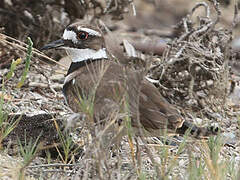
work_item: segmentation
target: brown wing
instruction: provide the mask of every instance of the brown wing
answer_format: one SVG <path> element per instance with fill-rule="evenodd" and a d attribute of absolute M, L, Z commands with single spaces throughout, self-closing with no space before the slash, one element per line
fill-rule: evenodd
<path fill-rule="evenodd" d="M 137 97 L 139 93 L 142 77 L 141 73 L 137 72 L 127 69 L 119 64 L 109 61 L 98 61 L 100 62 L 95 62 L 83 67 L 76 71 L 74 77 L 75 85 L 71 84 L 72 88 L 68 88 L 67 97 L 67 101 L 71 109 L 76 112 L 83 111 L 79 105 L 79 97 L 85 97 L 85 99 L 92 99 L 94 102 L 94 115 L 95 119 L 101 120 L 106 119 L 110 116 L 115 113 L 126 114 L 127 111 L 126 106 L 126 100 L 129 105 L 129 111 L 134 119 L 137 115 L 138 109 L 138 99 Z M 77 85 L 78 88 L 73 87 Z M 76 94 L 76 88 L 78 92 Z"/>
<path fill-rule="evenodd" d="M 142 86 L 140 96 L 139 113 L 140 111 L 140 121 L 144 128 L 150 131 L 153 130 L 157 130 L 168 129 L 168 131 L 174 131 L 178 128 L 181 127 L 184 120 L 179 114 L 177 110 L 162 97 L 157 88 L 153 86 L 150 82 L 144 80 L 142 84 Z"/>
<path fill-rule="evenodd" d="M 152 84 L 145 80 L 143 80 L 143 74 L 139 71 L 134 71 L 126 68 L 116 63 L 109 61 L 99 61 L 85 66 L 74 72 L 73 78 L 76 83 L 71 84 L 72 88 L 68 88 L 67 96 L 68 104 L 74 112 L 85 111 L 79 105 L 79 97 L 85 97 L 85 102 L 94 102 L 94 114 L 95 120 L 102 120 L 107 118 L 115 113 L 130 113 L 132 120 L 132 126 L 137 127 L 139 126 L 137 120 L 139 116 L 140 118 L 141 125 L 146 129 L 150 131 L 153 129 L 164 129 L 168 128 L 174 130 L 182 125 L 183 120 L 175 108 L 166 101 Z M 75 86 L 77 85 L 77 92 Z"/>
<path fill-rule="evenodd" d="M 98 99 L 96 99 L 95 107 L 95 111 L 100 112 L 104 111 L 104 112 L 108 111 L 108 113 L 116 111 L 121 114 L 130 115 L 132 119 L 136 119 L 138 115 L 139 105 L 139 97 L 141 82 L 143 78 L 143 74 L 139 71 L 134 71 L 127 68 L 117 63 L 111 63 L 107 69 L 102 79 L 103 83 L 99 84 L 97 92 Z M 111 101 L 115 108 L 111 110 L 103 101 Z M 107 116 L 105 113 L 101 113 L 106 117 Z M 101 96 L 104 96 L 103 99 L 100 99 Z"/>

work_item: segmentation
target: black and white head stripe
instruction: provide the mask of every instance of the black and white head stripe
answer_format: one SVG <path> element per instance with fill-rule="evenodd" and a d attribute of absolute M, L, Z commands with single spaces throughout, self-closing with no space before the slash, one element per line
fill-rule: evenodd
<path fill-rule="evenodd" d="M 64 40 L 70 40 L 74 43 L 77 43 L 78 41 L 77 36 L 77 32 L 82 32 L 80 31 L 85 32 L 89 34 L 87 35 L 100 37 L 102 36 L 100 32 L 96 31 L 96 30 L 85 27 L 78 26 L 77 28 L 75 27 L 69 27 L 64 30 L 63 37 Z"/>
<path fill-rule="evenodd" d="M 90 35 L 94 36 L 98 36 L 101 37 L 101 33 L 99 33 L 99 32 L 92 29 L 78 26 L 77 29 L 78 31 L 82 31 L 86 32 Z"/>

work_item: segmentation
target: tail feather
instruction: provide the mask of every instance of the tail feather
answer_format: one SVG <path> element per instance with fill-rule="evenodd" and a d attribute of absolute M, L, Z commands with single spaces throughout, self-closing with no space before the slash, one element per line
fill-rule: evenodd
<path fill-rule="evenodd" d="M 185 121 L 180 129 L 179 127 L 176 132 L 179 134 L 185 134 L 188 129 L 190 129 L 190 135 L 196 138 L 202 138 L 207 137 L 213 135 L 217 135 L 220 131 L 221 130 L 217 127 L 212 126 L 208 127 L 199 127 L 189 122 Z"/>

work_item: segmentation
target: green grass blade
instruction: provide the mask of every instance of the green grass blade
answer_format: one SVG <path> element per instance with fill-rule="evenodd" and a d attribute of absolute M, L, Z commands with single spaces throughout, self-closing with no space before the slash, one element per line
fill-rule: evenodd
<path fill-rule="evenodd" d="M 21 88 L 23 85 L 26 78 L 27 74 L 29 70 L 31 57 L 32 57 L 32 50 L 33 42 L 32 42 L 30 37 L 28 37 L 28 47 L 27 54 L 25 62 L 25 68 L 23 74 L 22 74 L 20 82 L 17 84 L 17 88 Z"/>
<path fill-rule="evenodd" d="M 13 60 L 11 64 L 10 71 L 7 73 L 6 80 L 8 80 L 13 77 L 15 69 L 16 69 L 17 65 L 21 63 L 22 59 L 20 58 L 16 59 L 18 60 Z"/>

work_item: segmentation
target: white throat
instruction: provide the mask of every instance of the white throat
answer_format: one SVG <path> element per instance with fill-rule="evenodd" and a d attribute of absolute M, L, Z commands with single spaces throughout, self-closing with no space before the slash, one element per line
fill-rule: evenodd
<path fill-rule="evenodd" d="M 107 57 L 107 53 L 105 48 L 100 49 L 97 51 L 92 49 L 86 48 L 88 49 L 84 49 L 68 48 L 63 48 L 65 49 L 67 53 L 70 57 L 72 61 L 72 62 L 76 62 L 85 61 L 89 59 L 93 59 L 91 60 L 98 59 L 106 59 Z"/>

